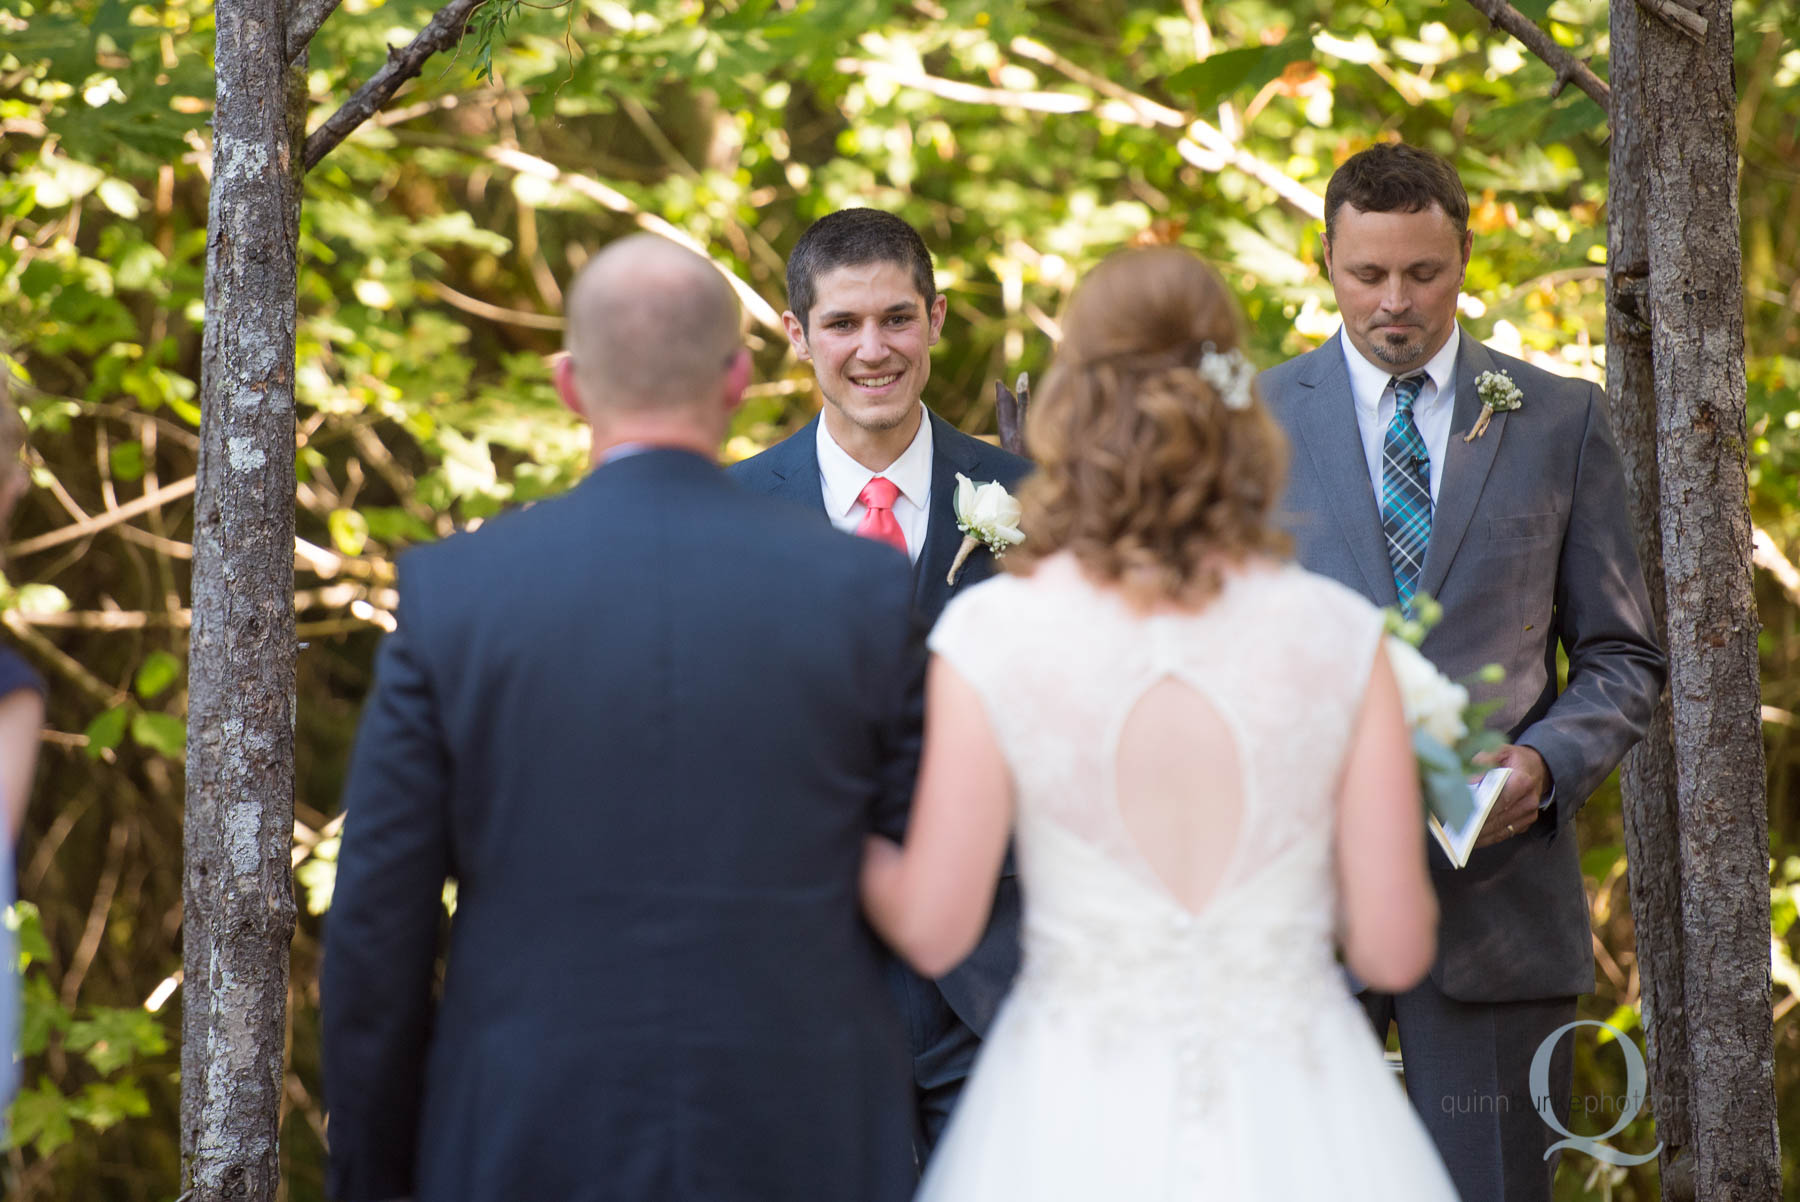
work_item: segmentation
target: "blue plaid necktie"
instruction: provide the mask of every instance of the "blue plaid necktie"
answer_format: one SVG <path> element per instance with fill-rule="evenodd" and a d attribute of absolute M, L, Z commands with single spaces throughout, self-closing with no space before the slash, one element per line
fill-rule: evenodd
<path fill-rule="evenodd" d="M 1430 537 L 1432 506 L 1429 483 L 1430 455 L 1413 419 L 1412 408 L 1426 379 L 1422 373 L 1391 380 L 1396 400 L 1395 412 L 1385 432 L 1382 448 L 1383 459 L 1381 517 L 1401 609 L 1410 612 Z"/>

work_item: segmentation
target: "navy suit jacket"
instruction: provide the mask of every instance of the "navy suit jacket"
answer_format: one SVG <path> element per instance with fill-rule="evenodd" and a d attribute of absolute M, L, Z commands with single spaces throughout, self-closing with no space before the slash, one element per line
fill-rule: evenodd
<path fill-rule="evenodd" d="M 918 740 L 914 695 L 922 666 L 906 565 L 889 549 L 843 535 L 773 500 L 746 494 L 702 457 L 663 449 L 601 465 L 574 490 L 404 557 L 397 630 L 384 641 L 345 791 L 346 822 L 323 964 L 324 1071 L 331 1132 L 331 1195 L 352 1202 L 414 1194 L 419 1202 L 873 1199 L 902 1202 L 911 1179 L 908 1068 L 878 949 L 860 918 L 857 887 L 864 835 L 909 796 Z M 446 877 L 458 884 L 442 987 L 433 986 Z"/>
<path fill-rule="evenodd" d="M 1474 699 L 1500 702 L 1488 724 L 1541 754 L 1553 777 L 1555 805 L 1524 833 L 1476 851 L 1460 871 L 1428 840 L 1442 919 L 1433 983 L 1448 997 L 1467 1002 L 1504 1002 L 1578 995 L 1593 988 L 1592 934 L 1573 827 L 1574 814 L 1645 730 L 1663 682 L 1664 665 L 1633 540 L 1620 460 L 1608 427 L 1602 390 L 1589 382 L 1562 377 L 1491 350 L 1464 331 L 1457 356 L 1453 422 L 1419 588 L 1444 607 L 1421 649 L 1448 677 L 1463 681 L 1491 662 L 1505 669 L 1502 683 L 1473 687 Z M 1397 597 L 1340 341 L 1338 337 L 1261 375 L 1261 393 L 1294 445 L 1283 512 L 1301 564 L 1356 590 L 1377 605 L 1395 606 Z M 1481 409 L 1475 379 L 1484 371 L 1506 371 L 1525 395 L 1521 409 L 1495 414 L 1482 437 L 1465 441 Z M 1558 646 L 1569 657 L 1567 688 L 1558 690 Z"/>
<path fill-rule="evenodd" d="M 962 432 L 927 410 L 932 425 L 933 455 L 928 533 L 914 572 L 914 604 L 926 625 L 934 623 L 954 594 L 994 574 L 995 562 L 985 547 L 972 553 L 952 586 L 945 580 L 963 537 L 956 524 L 953 500 L 959 472 L 978 484 L 997 480 L 1011 491 L 1031 469 L 1030 461 Z M 998 885 L 989 924 L 975 950 L 962 964 L 937 981 L 938 988 L 959 1018 L 979 1035 L 985 1033 L 1019 969 L 1020 900 L 1015 866 L 1009 853 Z M 817 418 L 799 431 L 756 456 L 731 466 L 730 474 L 749 489 L 789 499 L 828 525 L 817 458 Z"/>

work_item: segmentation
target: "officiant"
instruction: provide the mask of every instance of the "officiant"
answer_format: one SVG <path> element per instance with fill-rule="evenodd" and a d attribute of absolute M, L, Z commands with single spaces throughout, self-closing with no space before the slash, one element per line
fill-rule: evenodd
<path fill-rule="evenodd" d="M 1380 143 L 1346 160 L 1327 185 L 1322 256 L 1344 324 L 1326 345 L 1264 373 L 1263 394 L 1295 446 L 1285 505 L 1300 562 L 1384 605 L 1407 609 L 1422 594 L 1442 604 L 1442 617 L 1421 649 L 1452 680 L 1499 663 L 1505 681 L 1475 690 L 1500 702 L 1489 723 L 1509 740 L 1492 758 L 1513 770 L 1465 868 L 1455 870 L 1436 846 L 1429 848 L 1442 917 L 1437 959 L 1426 982 L 1400 995 L 1366 992 L 1361 997 L 1380 1039 L 1397 1026 L 1408 1090 L 1466 1202 L 1549 1202 L 1555 1160 L 1545 1161 L 1552 1134 L 1527 1084 L 1533 1056 L 1576 1012 L 1576 997 L 1593 989 L 1592 937 L 1573 824 L 1579 809 L 1645 731 L 1666 670 L 1633 541 L 1620 461 L 1598 385 L 1551 373 L 1487 347 L 1459 328 L 1455 311 L 1472 245 L 1467 192 L 1450 163 L 1422 148 Z M 1573 1070 L 1566 1039 L 1551 1061 L 1551 1104 L 1566 1118 Z M 1568 656 L 1567 688 L 1558 688 L 1558 649 Z"/>

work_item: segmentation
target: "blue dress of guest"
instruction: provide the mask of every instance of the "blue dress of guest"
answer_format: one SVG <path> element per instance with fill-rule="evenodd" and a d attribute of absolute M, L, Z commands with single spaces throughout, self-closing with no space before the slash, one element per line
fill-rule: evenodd
<path fill-rule="evenodd" d="M 0 921 L 0 1142 L 4 1141 L 7 1108 L 19 1083 L 18 1045 L 20 1008 L 16 934 L 10 924 Z M 0 699 L 22 688 L 43 693 L 42 681 L 26 662 L 8 648 L 0 647 Z M 0 796 L 0 911 L 10 907 L 14 899 L 14 852 L 7 823 L 3 820 L 10 800 Z"/>

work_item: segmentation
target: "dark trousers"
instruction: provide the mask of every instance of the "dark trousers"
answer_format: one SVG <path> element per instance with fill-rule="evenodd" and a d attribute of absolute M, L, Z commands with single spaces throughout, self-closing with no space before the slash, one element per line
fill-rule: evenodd
<path fill-rule="evenodd" d="M 1399 996 L 1366 991 L 1358 996 L 1379 1037 L 1385 1041 L 1390 1020 L 1397 1024 L 1407 1092 L 1444 1161 L 1462 1202 L 1549 1202 L 1557 1157 L 1546 1161 L 1545 1150 L 1559 1138 L 1539 1113 L 1544 1100 L 1531 1097 L 1529 1068 L 1542 1041 L 1576 1017 L 1576 1000 L 1569 998 L 1498 1003 L 1467 1003 L 1448 998 L 1429 979 Z M 1571 1107 L 1573 1033 L 1561 1037 L 1550 1061 L 1548 1102 L 1566 1127 Z"/>
<path fill-rule="evenodd" d="M 906 1027 L 913 1079 L 915 1157 L 921 1171 L 941 1136 L 978 1054 L 981 1040 L 954 1012 L 934 982 L 916 975 L 896 959 L 890 962 L 890 984 Z"/>

